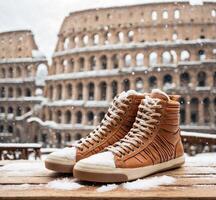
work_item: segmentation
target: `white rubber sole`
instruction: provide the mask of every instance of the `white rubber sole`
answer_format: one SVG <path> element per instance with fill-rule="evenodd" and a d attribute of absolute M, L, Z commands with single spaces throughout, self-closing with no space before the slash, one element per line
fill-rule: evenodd
<path fill-rule="evenodd" d="M 126 168 L 115 168 L 107 167 L 103 166 L 91 165 L 82 164 L 82 162 L 76 164 L 73 171 L 75 177 L 81 180 L 97 182 L 123 182 L 132 180 L 144 177 L 158 172 L 165 171 L 170 169 L 177 168 L 184 164 L 185 160 L 184 156 L 182 156 L 177 158 L 166 162 L 154 165 L 136 168 L 124 169 Z"/>
<path fill-rule="evenodd" d="M 62 173 L 73 173 L 73 169 L 75 164 L 76 163 L 70 160 L 66 160 L 58 158 L 59 159 L 53 158 L 47 158 L 45 161 L 45 166 L 47 169 Z"/>

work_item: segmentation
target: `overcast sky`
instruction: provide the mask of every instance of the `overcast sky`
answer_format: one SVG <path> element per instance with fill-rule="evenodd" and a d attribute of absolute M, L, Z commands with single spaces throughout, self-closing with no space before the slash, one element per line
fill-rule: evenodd
<path fill-rule="evenodd" d="M 72 11 L 98 7 L 108 7 L 113 5 L 118 6 L 124 4 L 131 5 L 129 4 L 142 3 L 147 1 L 152 2 L 155 0 L 90 0 L 0 0 L 0 32 L 5 31 L 21 29 L 28 29 L 32 30 L 35 36 L 36 41 L 41 51 L 45 53 L 46 56 L 50 57 L 54 51 L 55 45 L 57 41 L 57 35 L 64 18 L 66 16 Z M 162 0 L 156 0 L 159 1 L 164 1 Z M 196 1 L 201 1 L 199 0 L 193 0 Z"/>

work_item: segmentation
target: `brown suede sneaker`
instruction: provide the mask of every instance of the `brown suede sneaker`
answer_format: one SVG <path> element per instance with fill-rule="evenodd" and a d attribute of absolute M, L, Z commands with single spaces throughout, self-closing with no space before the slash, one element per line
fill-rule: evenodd
<path fill-rule="evenodd" d="M 126 135 L 131 128 L 135 120 L 139 105 L 141 101 L 145 96 L 145 94 L 140 94 L 132 90 L 127 92 L 123 92 L 114 99 L 105 116 L 100 125 L 94 130 L 85 138 L 81 139 L 76 145 L 70 148 L 65 148 L 58 151 L 52 153 L 46 158 L 45 163 L 46 168 L 59 172 L 68 173 L 73 173 L 73 168 L 76 162 L 97 153 L 101 151 L 106 147 L 113 144 L 118 141 Z"/>
<path fill-rule="evenodd" d="M 174 168 L 180 167 L 184 162 L 184 151 L 180 136 L 179 119 L 180 104 L 177 100 L 179 96 L 169 96 L 165 93 L 157 89 L 151 92 L 151 94 L 141 101 L 137 115 L 136 120 L 128 134 L 118 142 L 111 146 L 107 147 L 105 151 L 94 155 L 80 161 L 74 166 L 74 176 L 79 179 L 82 180 L 98 182 L 122 182 L 141 178 L 154 173 Z"/>

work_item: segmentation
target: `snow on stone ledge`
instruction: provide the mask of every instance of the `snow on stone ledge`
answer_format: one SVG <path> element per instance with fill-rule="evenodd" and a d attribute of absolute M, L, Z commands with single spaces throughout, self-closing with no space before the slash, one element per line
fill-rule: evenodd
<path fill-rule="evenodd" d="M 189 136 L 194 137 L 205 138 L 216 139 L 216 135 L 212 134 L 202 133 L 195 132 L 191 132 L 181 131 L 181 136 Z"/>
<path fill-rule="evenodd" d="M 27 121 L 28 123 L 35 122 L 39 123 L 42 126 L 51 128 L 59 130 L 78 130 L 76 129 L 83 130 L 91 130 L 95 128 L 95 126 L 91 125 L 74 124 L 73 125 L 71 124 L 60 124 L 53 121 L 42 121 L 40 118 L 36 117 L 30 117 L 32 118 L 28 118 Z"/>
<path fill-rule="evenodd" d="M 32 50 L 32 57 L 35 58 L 43 58 L 41 59 L 45 58 L 45 56 L 41 51 L 37 50 Z"/>
<path fill-rule="evenodd" d="M 2 148 L 7 147 L 17 147 L 20 148 L 18 147 L 25 148 L 40 148 L 41 146 L 41 144 L 31 143 L 0 143 L 0 147 L 4 147 Z"/>
<path fill-rule="evenodd" d="M 211 165 L 215 166 L 216 164 L 216 153 L 203 153 L 190 157 L 192 156 L 187 156 L 186 154 L 185 159 L 186 164 L 187 162 L 190 163 L 190 166 L 197 166 L 197 164 L 200 166 L 213 166 Z M 210 168 L 208 169 L 215 173 L 216 172 L 215 168 Z"/>

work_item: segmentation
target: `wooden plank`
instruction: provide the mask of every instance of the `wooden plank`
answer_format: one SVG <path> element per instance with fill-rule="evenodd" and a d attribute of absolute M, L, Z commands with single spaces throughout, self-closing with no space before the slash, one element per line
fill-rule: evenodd
<path fill-rule="evenodd" d="M 4 190 L 0 190 L 1 191 L 0 195 L 0 199 L 32 199 L 36 200 L 38 199 L 42 200 L 44 199 L 49 200 L 58 199 L 60 198 L 65 200 L 68 199 L 78 199 L 82 200 L 83 199 L 87 200 L 92 199 L 137 199 L 170 199 L 168 200 L 175 199 L 201 199 L 199 198 L 208 199 L 215 199 L 216 195 L 216 186 L 208 186 L 202 185 L 204 186 L 188 187 L 163 187 L 147 190 L 141 191 L 143 190 L 134 190 L 132 191 L 120 189 L 103 193 L 97 192 L 95 188 L 88 188 L 88 187 L 80 189 L 74 191 L 66 190 L 52 190 L 44 188 L 45 189 L 10 190 L 12 189 Z"/>
<path fill-rule="evenodd" d="M 28 184 L 46 184 L 51 181 L 56 180 L 56 178 L 64 178 L 67 176 L 63 176 L 61 177 L 15 177 L 1 178 L 0 179 L 0 185 L 11 185 Z M 184 186 L 203 185 L 216 185 L 216 176 L 211 177 L 211 176 L 201 176 L 197 177 L 175 177 L 177 181 L 170 186 Z M 72 179 L 74 178 L 72 177 L 67 177 Z M 93 184 L 86 184 L 90 186 Z"/>
<path fill-rule="evenodd" d="M 158 176 L 165 175 L 175 177 L 176 181 L 172 184 L 165 186 L 161 186 L 157 188 L 137 191 L 124 190 L 120 185 L 117 190 L 101 193 L 95 190 L 102 185 L 100 184 L 80 183 L 85 186 L 77 190 L 60 190 L 48 189 L 46 186 L 47 183 L 58 178 L 68 177 L 73 179 L 72 175 L 55 173 L 44 168 L 32 172 L 28 170 L 20 171 L 20 172 L 5 170 L 1 170 L 0 177 L 0 199 L 32 199 L 36 200 L 38 199 L 43 200 L 71 199 L 112 199 L 110 200 L 119 199 L 168 199 L 216 199 L 216 166 L 199 166 L 203 164 L 188 162 L 182 167 L 177 169 L 159 173 L 152 176 Z M 31 184 L 29 188 L 23 188 L 21 184 Z M 8 161 L 3 164 L 19 163 L 16 161 Z M 38 161 L 27 161 L 30 163 L 42 163 Z"/>

